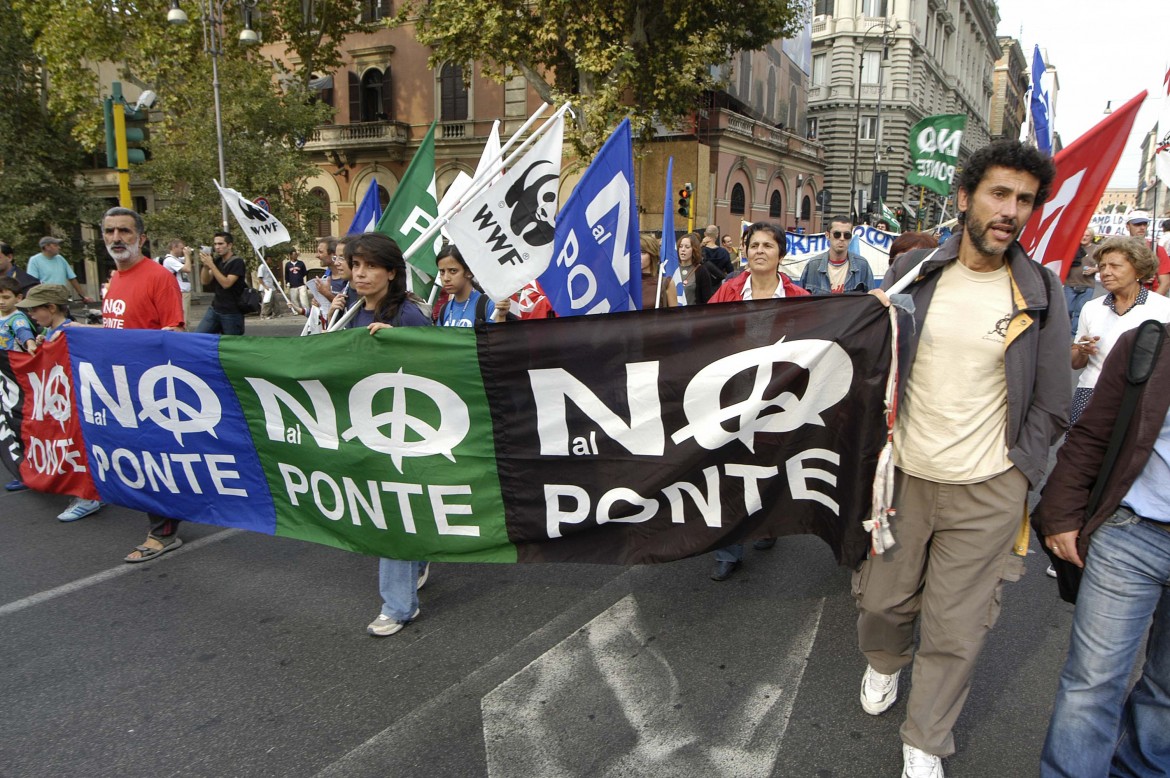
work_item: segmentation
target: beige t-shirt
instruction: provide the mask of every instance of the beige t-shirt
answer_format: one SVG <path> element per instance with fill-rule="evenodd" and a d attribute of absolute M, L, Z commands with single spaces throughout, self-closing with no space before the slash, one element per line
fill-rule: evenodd
<path fill-rule="evenodd" d="M 911 475 L 943 483 L 977 483 L 1004 472 L 1011 467 L 1005 438 L 1007 408 L 1004 357 L 1007 327 L 1012 315 L 1011 286 L 1007 267 L 988 273 L 974 272 L 956 260 L 943 269 L 928 310 L 896 422 L 894 440 L 895 464 Z"/>

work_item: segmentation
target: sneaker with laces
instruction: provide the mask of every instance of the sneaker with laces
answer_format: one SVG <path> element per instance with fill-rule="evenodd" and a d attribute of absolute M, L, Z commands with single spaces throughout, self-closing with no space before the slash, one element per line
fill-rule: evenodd
<path fill-rule="evenodd" d="M 417 608 L 411 618 L 403 621 L 396 620 L 391 617 L 381 614 L 372 622 L 367 627 L 367 633 L 373 636 L 383 637 L 392 635 L 402 630 L 405 626 L 418 617 L 420 610 Z"/>
<path fill-rule="evenodd" d="M 879 715 L 888 709 L 896 701 L 900 671 L 887 675 L 874 670 L 871 666 L 867 666 L 862 682 L 860 696 L 861 705 L 867 714 L 874 715 Z"/>
<path fill-rule="evenodd" d="M 429 570 L 430 562 L 424 562 L 417 581 L 416 590 L 421 590 L 427 582 L 429 575 Z"/>
<path fill-rule="evenodd" d="M 95 513 L 103 507 L 103 503 L 96 500 L 90 500 L 79 498 L 75 498 L 63 512 L 56 517 L 63 522 L 70 522 L 75 521 Z"/>
<path fill-rule="evenodd" d="M 916 748 L 907 744 L 903 744 L 903 755 L 904 763 L 902 778 L 944 778 L 944 771 L 939 757 Z"/>

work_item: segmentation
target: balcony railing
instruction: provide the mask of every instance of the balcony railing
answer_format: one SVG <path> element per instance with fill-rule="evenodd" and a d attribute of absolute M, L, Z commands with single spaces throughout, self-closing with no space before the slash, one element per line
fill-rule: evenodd
<path fill-rule="evenodd" d="M 410 126 L 405 123 L 393 121 L 377 121 L 335 125 L 323 125 L 314 129 L 305 144 L 306 150 L 345 149 L 408 143 L 410 138 Z"/>

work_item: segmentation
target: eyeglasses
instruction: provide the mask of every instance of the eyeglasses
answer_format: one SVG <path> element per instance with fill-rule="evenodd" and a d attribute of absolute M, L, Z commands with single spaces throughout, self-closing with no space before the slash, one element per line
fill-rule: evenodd
<path fill-rule="evenodd" d="M 833 239 L 844 239 L 849 238 L 851 234 L 850 232 L 837 231 L 833 231 L 830 233 Z"/>

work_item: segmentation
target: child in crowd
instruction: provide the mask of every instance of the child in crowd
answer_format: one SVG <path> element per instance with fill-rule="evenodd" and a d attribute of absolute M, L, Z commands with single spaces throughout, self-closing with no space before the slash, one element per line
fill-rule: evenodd
<path fill-rule="evenodd" d="M 69 292 L 63 284 L 41 284 L 31 288 L 25 298 L 17 303 L 17 307 L 26 313 L 44 331 L 35 339 L 38 345 L 55 340 L 64 328 L 70 326 L 80 326 L 66 316 L 68 312 Z M 57 518 L 63 522 L 72 522 L 95 513 L 103 507 L 101 501 L 75 498 Z"/>
<path fill-rule="evenodd" d="M 36 346 L 34 325 L 24 312 L 17 310 L 18 303 L 23 299 L 18 281 L 11 277 L 0 277 L 0 348 L 11 351 L 15 350 L 34 351 Z"/>
<path fill-rule="evenodd" d="M 0 348 L 7 351 L 23 350 L 32 353 L 36 347 L 34 326 L 27 316 L 17 309 L 17 303 L 23 299 L 18 281 L 13 277 L 0 277 Z M 18 477 L 5 485 L 6 491 L 21 491 L 28 488 Z"/>

